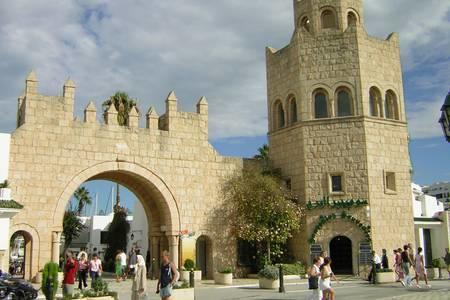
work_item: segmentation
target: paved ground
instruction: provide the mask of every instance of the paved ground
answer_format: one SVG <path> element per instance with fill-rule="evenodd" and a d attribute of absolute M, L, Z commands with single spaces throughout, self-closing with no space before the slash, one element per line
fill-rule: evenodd
<path fill-rule="evenodd" d="M 399 284 L 388 284 L 373 286 L 364 281 L 354 280 L 347 280 L 334 285 L 337 295 L 336 299 L 354 300 L 389 299 L 426 300 L 450 300 L 450 280 L 431 281 L 432 289 L 424 288 L 420 289 L 414 288 L 405 289 Z M 281 294 L 273 290 L 263 290 L 259 289 L 257 280 L 251 279 L 244 279 L 242 280 L 234 280 L 234 286 L 222 286 L 214 285 L 213 281 L 204 281 L 196 283 L 196 300 L 233 300 L 242 299 L 265 300 L 274 300 L 279 299 L 292 300 L 307 299 L 311 292 L 307 288 L 307 284 L 305 280 L 291 280 L 286 282 L 286 293 Z M 131 280 L 124 282 L 117 283 L 111 279 L 106 279 L 109 283 L 111 290 L 118 291 L 120 300 L 129 300 L 131 297 Z M 149 299 L 152 300 L 160 299 L 155 292 L 157 282 L 148 280 L 148 285 Z"/>

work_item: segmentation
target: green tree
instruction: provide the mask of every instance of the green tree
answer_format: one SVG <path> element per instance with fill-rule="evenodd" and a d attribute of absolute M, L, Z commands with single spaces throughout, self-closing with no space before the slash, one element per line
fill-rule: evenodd
<path fill-rule="evenodd" d="M 115 254 L 117 250 L 122 250 L 126 251 L 127 245 L 127 236 L 130 230 L 130 225 L 126 219 L 127 217 L 127 213 L 125 208 L 116 206 L 113 219 L 108 229 L 107 237 L 107 241 L 108 247 L 105 254 L 105 259 L 107 262 L 112 259 L 114 259 Z"/>
<path fill-rule="evenodd" d="M 297 203 L 293 201 L 294 197 L 287 191 L 283 190 L 277 178 L 269 175 L 262 174 L 256 171 L 245 171 L 241 174 L 237 174 L 229 179 L 223 186 L 224 205 L 226 218 L 229 222 L 234 234 L 239 238 L 250 242 L 263 243 L 266 248 L 266 260 L 270 264 L 272 251 L 271 245 L 275 244 L 277 245 L 285 243 L 291 237 L 293 232 L 300 229 L 300 222 L 303 215 L 303 211 Z"/>
<path fill-rule="evenodd" d="M 92 199 L 90 195 L 88 190 L 84 187 L 80 187 L 75 191 L 74 196 L 77 201 L 77 214 L 80 215 L 86 205 L 88 205 L 92 203 Z"/>
<path fill-rule="evenodd" d="M 137 99 L 130 98 L 128 94 L 122 91 L 117 91 L 116 93 L 102 103 L 102 108 L 105 113 L 111 105 L 114 105 L 118 113 L 118 124 L 121 126 L 127 126 L 129 123 L 129 113 L 133 107 L 136 107 L 137 103 Z"/>
<path fill-rule="evenodd" d="M 81 232 L 85 227 L 82 223 L 76 211 L 70 210 L 69 210 L 64 213 L 63 224 L 63 234 L 65 239 L 64 246 L 64 252 L 69 247 L 73 240 L 74 239 L 79 237 Z"/>

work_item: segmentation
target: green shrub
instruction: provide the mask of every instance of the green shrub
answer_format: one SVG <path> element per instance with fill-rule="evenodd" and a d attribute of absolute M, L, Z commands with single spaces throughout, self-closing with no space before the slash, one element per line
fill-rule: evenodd
<path fill-rule="evenodd" d="M 299 262 L 292 264 L 283 264 L 282 266 L 284 275 L 304 275 L 306 271 L 304 266 L 303 263 Z"/>
<path fill-rule="evenodd" d="M 49 262 L 45 264 L 43 271 L 42 280 L 42 284 L 41 288 L 47 300 L 51 300 L 55 299 L 56 292 L 58 288 L 58 271 L 59 267 L 57 263 Z M 50 289 L 48 287 L 47 282 L 50 281 L 51 289 L 52 294 L 51 292 L 50 294 Z"/>
<path fill-rule="evenodd" d="M 173 289 L 183 289 L 190 288 L 189 284 L 186 280 L 182 280 L 184 281 L 180 284 L 175 284 L 173 287 Z"/>
<path fill-rule="evenodd" d="M 268 279 L 272 280 L 276 280 L 279 279 L 279 271 L 277 267 L 275 266 L 267 265 L 261 270 L 260 271 L 258 274 L 259 277 Z"/>
<path fill-rule="evenodd" d="M 92 287 L 93 291 L 98 292 L 102 292 L 107 293 L 108 291 L 108 286 L 107 282 L 103 280 L 100 277 L 92 282 Z"/>
<path fill-rule="evenodd" d="M 190 271 L 191 270 L 195 269 L 195 264 L 193 260 L 191 259 L 186 259 L 183 266 L 184 266 L 185 269 Z"/>
<path fill-rule="evenodd" d="M 375 271 L 378 273 L 384 273 L 393 272 L 393 270 L 388 268 L 383 268 Z"/>
<path fill-rule="evenodd" d="M 444 264 L 443 264 L 441 259 L 440 258 L 436 258 L 432 260 L 432 264 L 433 268 L 444 268 Z"/>
<path fill-rule="evenodd" d="M 224 274 L 228 274 L 233 273 L 233 271 L 231 267 L 227 267 L 225 268 L 224 268 L 218 271 L 218 273 Z"/>

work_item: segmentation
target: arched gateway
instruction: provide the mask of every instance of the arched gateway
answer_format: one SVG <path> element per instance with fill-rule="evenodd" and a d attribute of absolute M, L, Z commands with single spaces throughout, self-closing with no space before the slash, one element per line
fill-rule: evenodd
<path fill-rule="evenodd" d="M 210 236 L 216 244 L 215 227 L 224 221 L 209 218 L 220 199 L 219 195 L 220 185 L 227 176 L 242 169 L 243 160 L 220 156 L 208 142 L 208 105 L 205 98 L 199 99 L 196 113 L 178 112 L 177 107 L 178 100 L 173 92 L 166 98 L 166 112 L 160 117 L 151 107 L 146 115 L 146 128 L 139 128 L 139 116 L 136 110 L 131 111 L 128 126 L 117 126 L 117 111 L 112 107 L 103 116 L 104 121 L 99 122 L 95 106 L 92 102 L 85 109 L 83 122 L 73 117 L 75 86 L 70 79 L 64 84 L 62 97 L 39 95 L 36 75 L 32 71 L 26 80 L 25 92 L 19 99 L 18 126 L 11 137 L 9 178 L 14 198 L 25 207 L 12 219 L 10 237 L 17 231 L 27 232 L 31 240 L 29 266 L 24 278 L 31 279 L 49 260 L 58 261 L 64 211 L 74 191 L 85 181 L 102 179 L 118 182 L 133 192 L 142 204 L 149 221 L 149 242 L 152 255 L 157 260 L 162 249 L 169 248 L 174 262 L 178 264 L 195 252 L 195 243 L 188 249 L 192 243 L 184 242 L 181 232 L 194 232 L 198 235 Z M 211 244 L 214 261 L 209 262 L 208 270 L 216 269 L 223 260 Z"/>

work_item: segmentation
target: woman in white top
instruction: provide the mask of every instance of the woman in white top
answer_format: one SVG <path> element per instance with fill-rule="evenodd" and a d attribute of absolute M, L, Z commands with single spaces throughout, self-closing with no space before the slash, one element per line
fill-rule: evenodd
<path fill-rule="evenodd" d="M 324 297 L 330 300 L 334 300 L 335 298 L 335 292 L 333 288 L 331 286 L 331 279 L 333 275 L 333 274 L 330 267 L 331 260 L 329 257 L 325 257 L 323 265 L 320 268 L 320 273 L 321 271 L 319 282 L 319 289 L 323 291 Z"/>
<path fill-rule="evenodd" d="M 317 278 L 318 281 L 320 278 L 320 271 L 321 261 L 319 257 L 315 257 L 313 260 L 313 264 L 309 270 L 308 274 L 310 279 L 311 278 Z M 310 285 L 310 289 L 312 289 L 312 293 L 309 297 L 308 299 L 311 300 L 322 300 L 323 296 L 323 294 L 320 288 L 312 288 Z"/>
<path fill-rule="evenodd" d="M 424 264 L 424 259 L 422 253 L 423 250 L 420 246 L 415 257 L 415 263 L 416 283 L 416 287 L 420 288 L 419 283 L 420 276 L 421 277 L 423 277 L 425 281 L 427 287 L 430 287 L 429 283 L 428 285 L 428 280 L 426 270 Z"/>

